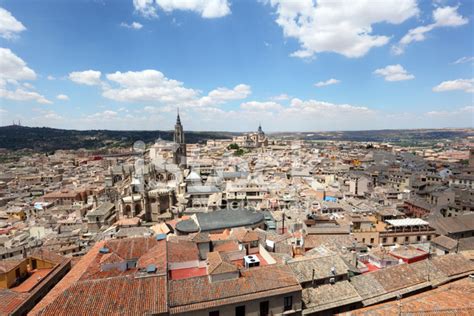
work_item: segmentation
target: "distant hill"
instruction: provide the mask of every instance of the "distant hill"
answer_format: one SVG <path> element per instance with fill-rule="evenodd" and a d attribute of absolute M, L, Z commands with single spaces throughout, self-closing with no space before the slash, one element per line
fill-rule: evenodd
<path fill-rule="evenodd" d="M 41 152 L 48 152 L 60 149 L 97 149 L 130 146 L 136 141 L 141 140 L 147 143 L 152 143 L 159 137 L 165 140 L 173 140 L 173 131 L 123 131 L 101 130 L 89 130 L 83 131 L 48 128 L 28 127 L 12 125 L 0 127 L 0 147 L 12 150 L 28 149 Z M 381 142 L 397 143 L 401 145 L 416 145 L 421 143 L 432 142 L 447 139 L 465 138 L 469 136 L 474 136 L 474 129 L 419 129 L 417 130 L 383 130 L 361 131 L 319 132 L 292 132 L 270 133 L 271 137 L 291 139 L 318 140 L 335 140 Z M 185 133 L 187 143 L 199 143 L 211 139 L 229 139 L 242 133 L 226 132 L 200 132 L 190 131 Z"/>
<path fill-rule="evenodd" d="M 29 149 L 41 152 L 48 152 L 61 149 L 77 149 L 81 148 L 90 149 L 95 149 L 117 147 L 130 146 L 136 141 L 141 140 L 147 143 L 151 143 L 160 137 L 165 140 L 173 140 L 173 131 L 122 131 L 100 130 L 87 130 L 83 131 L 58 129 L 42 127 L 27 127 L 15 125 L 6 126 L 0 127 L 0 148 L 5 148 L 11 150 Z M 220 132 L 185 132 L 186 143 L 196 143 L 203 142 L 209 139 L 229 139 L 240 133 Z"/>
<path fill-rule="evenodd" d="M 386 142 L 395 143 L 401 145 L 415 145 L 425 143 L 431 143 L 442 140 L 464 139 L 470 136 L 474 137 L 474 129 L 410 129 L 408 130 L 378 130 L 356 131 L 320 132 L 288 133 L 274 133 L 273 136 L 280 138 L 312 140 L 341 140 L 350 141 L 373 142 Z"/>

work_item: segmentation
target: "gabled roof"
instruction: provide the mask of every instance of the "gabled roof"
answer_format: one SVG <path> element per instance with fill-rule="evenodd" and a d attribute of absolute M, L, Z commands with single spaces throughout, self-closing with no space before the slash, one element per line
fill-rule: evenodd
<path fill-rule="evenodd" d="M 215 251 L 216 252 L 212 252 L 208 253 L 208 263 L 207 261 L 208 267 L 208 271 L 207 271 L 209 275 L 214 274 L 220 274 L 225 273 L 234 272 L 238 271 L 238 267 L 231 263 L 225 255 Z"/>
<path fill-rule="evenodd" d="M 110 278 L 95 280 L 91 280 L 76 283 L 60 294 L 57 298 L 38 313 L 38 315 L 145 315 L 167 313 L 167 288 L 165 276 L 157 276 L 138 278 L 131 276 L 121 276 L 123 277 Z"/>
<path fill-rule="evenodd" d="M 449 237 L 442 235 L 440 235 L 432 240 L 431 243 L 445 248 L 449 250 L 453 249 L 457 246 L 458 242 L 455 240 Z"/>
<path fill-rule="evenodd" d="M 282 265 L 272 265 L 252 268 L 241 271 L 241 278 L 211 282 L 207 276 L 202 276 L 178 280 L 171 280 L 169 283 L 169 301 L 171 314 L 190 312 L 214 307 L 224 305 L 244 302 L 249 300 L 253 300 L 265 297 L 301 291 L 301 287 L 289 267 Z"/>

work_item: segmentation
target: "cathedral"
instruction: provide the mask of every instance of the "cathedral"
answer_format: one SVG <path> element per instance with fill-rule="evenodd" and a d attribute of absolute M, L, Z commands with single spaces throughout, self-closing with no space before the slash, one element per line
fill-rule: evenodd
<path fill-rule="evenodd" d="M 141 162 L 137 161 L 133 164 L 129 164 L 113 167 L 108 170 L 110 174 L 106 176 L 106 187 L 111 189 L 115 187 L 119 196 L 118 202 L 119 218 L 128 218 L 137 216 L 148 221 L 155 222 L 172 218 L 174 213 L 176 213 L 175 204 L 177 200 L 177 195 L 181 193 L 182 174 L 186 166 L 186 146 L 183 128 L 178 111 L 174 134 L 174 142 L 167 142 L 160 139 L 148 149 L 148 154 Z"/>

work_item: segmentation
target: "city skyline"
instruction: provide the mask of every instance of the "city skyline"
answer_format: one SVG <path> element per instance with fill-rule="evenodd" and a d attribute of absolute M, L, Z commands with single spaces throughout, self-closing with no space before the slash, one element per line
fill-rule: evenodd
<path fill-rule="evenodd" d="M 473 3 L 469 1 L 386 1 L 382 2 L 362 1 L 356 8 L 326 1 L 293 3 L 276 1 L 153 1 L 50 1 L 48 5 L 32 1 L 17 2 L 5 0 L 0 2 L 0 124 L 4 126 L 20 119 L 23 125 L 75 129 L 172 130 L 177 107 L 187 130 L 255 131 L 260 122 L 265 131 L 318 131 L 417 128 L 473 128 L 473 63 L 472 40 Z"/>

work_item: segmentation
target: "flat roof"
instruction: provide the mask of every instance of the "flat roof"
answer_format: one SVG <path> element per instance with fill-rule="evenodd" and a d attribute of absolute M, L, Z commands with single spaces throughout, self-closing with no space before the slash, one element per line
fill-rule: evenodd
<path fill-rule="evenodd" d="M 409 226 L 413 226 L 428 225 L 429 223 L 419 218 L 408 218 L 404 219 L 400 219 L 386 220 L 387 223 L 395 227 Z"/>

